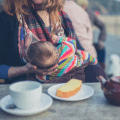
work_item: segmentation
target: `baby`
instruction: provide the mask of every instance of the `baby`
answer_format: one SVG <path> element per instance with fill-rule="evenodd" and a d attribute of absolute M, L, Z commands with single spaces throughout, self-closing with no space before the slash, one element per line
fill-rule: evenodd
<path fill-rule="evenodd" d="M 66 73 L 74 67 L 76 66 L 78 67 L 87 62 L 90 61 L 91 64 L 97 64 L 97 59 L 93 58 L 90 54 L 86 52 L 81 50 L 77 50 L 77 54 L 76 51 L 76 41 L 67 37 L 57 36 L 59 37 L 54 36 L 55 41 L 55 45 L 57 45 L 57 47 L 55 46 L 51 43 L 47 41 L 39 41 L 31 43 L 26 52 L 26 56 L 28 61 L 32 63 L 32 64 L 37 66 L 38 68 L 43 69 L 47 69 L 52 67 L 57 64 L 58 64 L 58 70 L 54 73 L 50 75 L 42 76 L 40 76 L 36 75 L 37 79 L 41 81 L 47 80 L 51 80 L 57 77 L 59 77 L 65 73 Z"/>
<path fill-rule="evenodd" d="M 39 41 L 31 43 L 29 47 L 27 48 L 26 53 L 27 60 L 32 64 L 36 66 L 38 67 L 36 68 L 44 69 L 48 69 L 56 65 L 57 63 L 58 65 L 59 59 L 59 53 L 55 46 L 51 43 L 47 41 Z"/>

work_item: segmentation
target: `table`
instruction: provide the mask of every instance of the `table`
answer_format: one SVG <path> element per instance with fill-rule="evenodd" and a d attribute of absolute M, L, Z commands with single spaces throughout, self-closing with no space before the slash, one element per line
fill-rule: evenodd
<path fill-rule="evenodd" d="M 53 98 L 53 103 L 51 107 L 45 111 L 35 115 L 31 116 L 23 116 L 25 117 L 16 116 L 9 114 L 6 113 L 0 109 L 0 120 L 120 120 L 120 107 L 111 105 L 107 103 L 106 99 L 105 98 L 101 89 L 101 84 L 99 83 L 82 83 L 89 86 L 91 86 L 94 90 L 94 95 L 91 97 L 85 100 L 73 102 L 62 101 L 54 99 Z M 0 85 L 0 99 L 9 94 L 9 85 L 2 85 L 4 84 Z M 43 92 L 46 93 L 47 93 L 47 89 L 54 84 L 43 84 Z"/>

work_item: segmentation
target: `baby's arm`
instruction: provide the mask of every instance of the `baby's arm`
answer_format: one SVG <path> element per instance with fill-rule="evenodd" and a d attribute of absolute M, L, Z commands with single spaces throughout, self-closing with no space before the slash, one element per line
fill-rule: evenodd
<path fill-rule="evenodd" d="M 73 39 L 70 40 L 72 41 L 64 41 L 60 43 L 57 47 L 58 50 L 60 54 L 60 58 L 59 61 L 61 61 L 61 60 L 70 58 L 75 55 L 75 51 L 76 45 L 75 43 L 77 42 Z"/>
<path fill-rule="evenodd" d="M 74 54 L 77 50 L 76 45 L 76 40 L 72 39 L 68 37 L 59 36 L 55 35 L 52 35 L 52 40 L 53 38 L 54 42 L 59 44 L 66 45 L 75 52 L 73 52 Z"/>
<path fill-rule="evenodd" d="M 91 55 L 87 52 L 80 50 L 78 50 L 77 53 L 80 54 L 81 58 L 83 61 L 83 62 L 87 62 L 90 61 L 90 63 L 94 65 L 98 63 L 98 60 Z"/>
<path fill-rule="evenodd" d="M 73 39 L 67 37 L 59 36 L 57 37 L 57 41 L 55 42 L 60 43 L 68 41 L 71 41 L 72 43 L 74 40 L 76 45 L 76 41 Z"/>
<path fill-rule="evenodd" d="M 58 36 L 53 34 L 52 36 L 52 40 L 53 39 L 55 43 L 61 43 L 67 41 L 73 41 L 74 40 L 76 45 L 76 41 L 75 40 L 70 38 L 68 37 Z"/>

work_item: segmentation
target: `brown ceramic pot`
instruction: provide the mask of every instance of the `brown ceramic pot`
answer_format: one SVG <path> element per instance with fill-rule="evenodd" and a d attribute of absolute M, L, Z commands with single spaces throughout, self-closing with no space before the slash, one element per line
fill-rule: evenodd
<path fill-rule="evenodd" d="M 108 80 L 104 80 L 106 79 L 101 76 L 98 77 L 98 78 L 101 83 L 101 87 L 104 92 L 104 94 L 108 102 L 108 103 L 113 104 L 119 106 L 120 106 L 120 76 L 116 76 L 112 77 Z"/>

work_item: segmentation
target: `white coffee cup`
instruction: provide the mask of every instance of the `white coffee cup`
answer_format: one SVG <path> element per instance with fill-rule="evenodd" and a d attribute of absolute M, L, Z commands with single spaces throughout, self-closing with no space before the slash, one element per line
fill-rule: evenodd
<path fill-rule="evenodd" d="M 10 85 L 9 89 L 10 91 L 10 95 L 14 104 L 19 108 L 22 109 L 32 109 L 36 107 L 40 104 L 40 102 L 42 91 L 42 84 L 38 82 L 34 81 L 20 81 L 22 82 L 17 82 Z"/>

